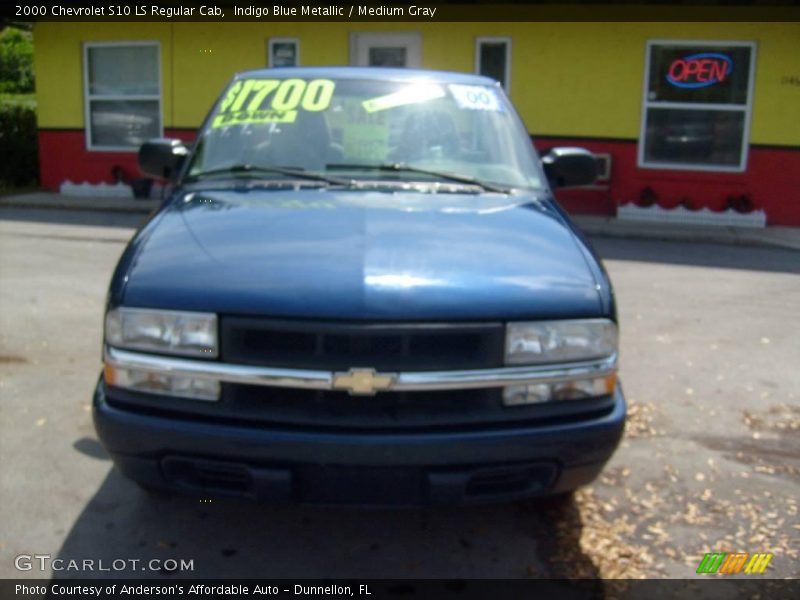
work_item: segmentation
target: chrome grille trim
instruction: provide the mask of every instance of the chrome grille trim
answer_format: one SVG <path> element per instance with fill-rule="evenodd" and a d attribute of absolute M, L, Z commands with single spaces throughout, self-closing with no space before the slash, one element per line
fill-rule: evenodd
<path fill-rule="evenodd" d="M 106 363 L 112 367 L 136 369 L 167 375 L 185 376 L 218 380 L 222 382 L 279 387 L 324 390 L 334 390 L 334 379 L 341 371 L 310 370 L 240 365 L 139 353 L 106 346 L 104 354 Z M 617 368 L 617 354 L 596 360 L 553 365 L 521 366 L 473 370 L 417 372 L 380 372 L 376 375 L 393 377 L 393 383 L 387 391 L 395 392 L 502 387 L 510 385 L 563 382 L 572 380 L 601 377 L 613 374 Z"/>

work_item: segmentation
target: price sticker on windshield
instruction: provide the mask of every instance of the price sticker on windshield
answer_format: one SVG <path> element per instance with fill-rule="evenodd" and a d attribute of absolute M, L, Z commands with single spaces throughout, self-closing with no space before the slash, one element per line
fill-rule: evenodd
<path fill-rule="evenodd" d="M 293 78 L 283 80 L 249 79 L 236 81 L 230 88 L 220 103 L 218 112 L 210 127 L 215 128 L 248 123 L 294 123 L 299 110 L 317 112 L 325 110 L 329 107 L 335 88 L 335 82 L 325 79 L 305 80 Z"/>
<path fill-rule="evenodd" d="M 471 110 L 484 110 L 489 111 L 502 112 L 502 106 L 495 90 L 484 86 L 477 86 L 452 84 L 448 86 L 451 93 L 459 108 Z"/>

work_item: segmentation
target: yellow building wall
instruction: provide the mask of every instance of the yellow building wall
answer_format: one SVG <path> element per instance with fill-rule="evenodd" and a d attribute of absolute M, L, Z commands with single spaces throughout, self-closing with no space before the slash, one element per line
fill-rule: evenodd
<path fill-rule="evenodd" d="M 785 83 L 786 77 L 800 77 L 800 23 L 551 23 L 124 23 L 38 23 L 33 28 L 40 128 L 83 128 L 84 122 L 81 42 L 117 40 L 158 40 L 161 44 L 164 128 L 196 128 L 218 94 L 235 71 L 265 67 L 269 37 L 299 37 L 301 65 L 345 65 L 349 60 L 350 32 L 415 31 L 422 33 L 422 67 L 470 72 L 474 70 L 475 38 L 479 36 L 510 36 L 512 40 L 511 96 L 530 132 L 541 135 L 635 139 L 639 136 L 646 41 L 650 39 L 673 39 L 754 41 L 758 44 L 750 142 L 756 144 L 800 146 L 800 86 Z"/>

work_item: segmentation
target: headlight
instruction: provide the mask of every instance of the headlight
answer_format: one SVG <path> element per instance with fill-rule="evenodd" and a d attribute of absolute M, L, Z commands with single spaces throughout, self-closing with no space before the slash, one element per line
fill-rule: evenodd
<path fill-rule="evenodd" d="M 107 385 L 130 389 L 135 391 L 201 400 L 214 401 L 219 400 L 221 387 L 219 381 L 215 380 L 155 373 L 140 369 L 118 368 L 107 364 L 103 374 Z"/>
<path fill-rule="evenodd" d="M 615 322 L 605 319 L 529 322 L 508 323 L 506 331 L 505 359 L 506 364 L 536 364 L 583 361 L 613 356 L 617 351 L 617 328 Z"/>
<path fill-rule="evenodd" d="M 214 358 L 218 356 L 217 329 L 217 317 L 214 313 L 184 312 L 121 307 L 107 312 L 105 327 L 105 338 L 107 343 L 116 347 L 149 351 L 161 353 Z"/>
<path fill-rule="evenodd" d="M 588 379 L 581 379 L 559 383 L 519 385 L 508 386 L 503 389 L 503 405 L 508 406 L 514 406 L 536 404 L 554 401 L 576 400 L 609 395 L 614 393 L 616 386 L 616 375 L 612 374 L 607 376 Z"/>

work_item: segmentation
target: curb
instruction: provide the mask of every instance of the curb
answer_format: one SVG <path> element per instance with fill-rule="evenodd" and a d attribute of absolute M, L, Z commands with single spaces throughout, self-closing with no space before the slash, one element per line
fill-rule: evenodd
<path fill-rule="evenodd" d="M 754 247 L 766 247 L 800 251 L 800 229 L 794 234 L 795 240 L 781 239 L 770 232 L 770 228 L 752 230 L 743 228 L 721 227 L 708 228 L 690 225 L 685 225 L 686 229 L 668 229 L 663 226 L 653 227 L 653 223 L 631 222 L 627 221 L 623 224 L 611 222 L 605 218 L 601 221 L 589 220 L 577 216 L 571 218 L 584 233 L 590 236 L 624 239 L 639 239 L 663 241 L 677 241 L 734 245 Z"/>
<path fill-rule="evenodd" d="M 83 200 L 76 203 L 72 197 L 66 201 L 47 199 L 37 199 L 8 197 L 0 199 L 0 207 L 39 209 L 53 209 L 78 211 L 134 213 L 147 214 L 158 208 L 161 203 L 157 200 L 121 200 L 117 198 L 113 199 L 94 199 L 90 202 Z"/>

